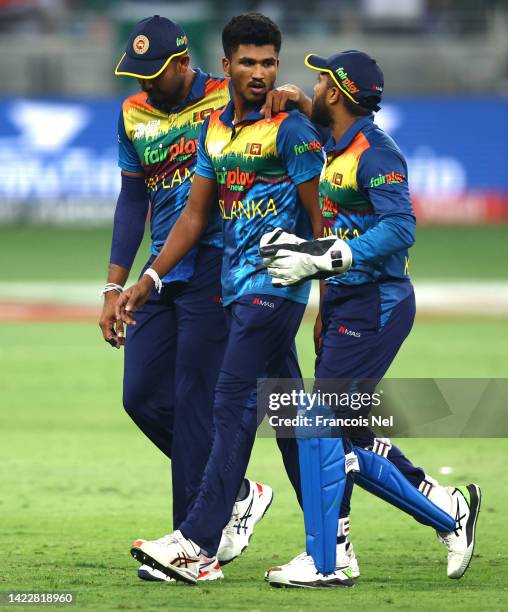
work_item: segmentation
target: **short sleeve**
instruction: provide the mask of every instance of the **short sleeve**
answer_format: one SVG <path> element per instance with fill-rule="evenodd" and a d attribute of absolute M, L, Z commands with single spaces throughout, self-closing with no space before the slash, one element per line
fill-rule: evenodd
<path fill-rule="evenodd" d="M 206 178 L 212 179 L 216 179 L 215 171 L 206 149 L 206 138 L 209 122 L 209 118 L 207 118 L 201 127 L 198 142 L 197 160 L 195 173 Z"/>
<path fill-rule="evenodd" d="M 324 162 L 324 156 L 321 143 L 321 136 L 306 116 L 298 112 L 290 114 L 281 124 L 278 131 L 276 144 L 279 157 L 282 161 L 288 175 L 294 184 L 300 184 L 320 175 Z"/>
<path fill-rule="evenodd" d="M 120 111 L 118 122 L 118 165 L 121 169 L 133 172 L 143 172 L 143 168 L 141 165 L 135 149 L 131 141 L 128 137 L 125 128 L 123 113 L 124 112 Z"/>
<path fill-rule="evenodd" d="M 401 154 L 396 151 L 386 148 L 374 148 L 366 150 L 361 156 L 357 172 L 357 181 L 359 189 L 366 194 L 376 213 L 381 216 L 394 213 L 413 213 L 410 198 L 407 176 L 407 165 Z"/>

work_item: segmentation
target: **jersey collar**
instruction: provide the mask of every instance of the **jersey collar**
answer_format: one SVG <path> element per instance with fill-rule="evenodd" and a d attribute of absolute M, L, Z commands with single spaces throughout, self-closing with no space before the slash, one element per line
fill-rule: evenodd
<path fill-rule="evenodd" d="M 367 126 L 372 124 L 374 119 L 373 115 L 365 117 L 357 119 L 349 129 L 342 135 L 340 139 L 336 142 L 332 135 L 324 147 L 325 152 L 327 153 L 335 151 L 342 151 L 348 148 L 351 143 L 358 133 Z"/>
<path fill-rule="evenodd" d="M 230 102 L 226 105 L 223 111 L 220 116 L 220 119 L 223 124 L 231 128 L 233 128 L 242 123 L 247 122 L 255 122 L 265 118 L 260 112 L 261 106 L 250 111 L 246 117 L 241 121 L 237 123 L 233 124 L 234 116 L 234 103 L 231 97 Z"/>

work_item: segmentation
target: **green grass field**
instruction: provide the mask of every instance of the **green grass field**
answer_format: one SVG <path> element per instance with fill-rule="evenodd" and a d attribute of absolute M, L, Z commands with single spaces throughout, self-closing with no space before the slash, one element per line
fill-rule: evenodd
<path fill-rule="evenodd" d="M 105 277 L 111 234 L 110 229 L 50 228 L 30 226 L 0 227 L 0 261 L 10 263 L 0 268 L 0 281 L 15 280 L 99 280 Z M 411 275 L 416 279 L 508 279 L 508 270 L 506 263 L 508 252 L 506 238 L 508 226 L 497 226 L 448 228 L 434 227 L 418 228 L 416 244 L 411 251 Z M 133 270 L 139 271 L 146 258 L 148 243 L 146 239 Z"/>
<path fill-rule="evenodd" d="M 478 531 L 478 543 L 472 566 L 462 582 L 446 579 L 444 552 L 433 532 L 360 490 L 355 493 L 351 535 L 361 563 L 362 576 L 355 589 L 344 591 L 275 590 L 262 582 L 265 568 L 287 560 L 302 550 L 303 535 L 302 520 L 272 440 L 258 439 L 248 474 L 274 486 L 276 497 L 271 510 L 257 529 L 249 549 L 241 559 L 226 568 L 226 581 L 196 586 L 143 583 L 136 578 L 136 564 L 129 554 L 129 545 L 136 536 L 157 537 L 170 529 L 170 471 L 162 455 L 139 433 L 124 414 L 120 403 L 121 355 L 100 342 L 95 324 L 4 324 L 0 326 L 2 462 L 2 492 L 1 501 L 3 562 L 0 566 L 1 589 L 76 591 L 78 608 L 97 610 L 163 609 L 288 610 L 364 608 L 403 610 L 502 610 L 508 607 L 506 584 L 508 535 L 504 527 L 508 493 L 504 482 L 508 440 L 406 440 L 400 442 L 417 463 L 436 476 L 441 466 L 453 466 L 454 475 L 441 477 L 444 483 L 476 481 L 482 484 L 484 500 Z M 477 322 L 485 346 L 478 346 L 467 330 L 472 322 L 447 323 L 419 322 L 390 373 L 399 376 L 505 376 L 501 343 L 497 352 L 492 350 L 500 333 L 508 333 L 508 323 Z M 305 323 L 298 340 L 305 374 L 311 375 L 310 324 Z"/>
<path fill-rule="evenodd" d="M 264 569 L 287 560 L 303 550 L 303 522 L 273 440 L 257 439 L 248 475 L 275 487 L 275 500 L 243 557 L 226 568 L 226 581 L 196 586 L 143 583 L 136 578 L 137 565 L 128 552 L 134 537 L 158 537 L 171 529 L 169 464 L 130 422 L 121 405 L 122 354 L 104 345 L 96 324 L 0 323 L 0 423 L 2 433 L 0 510 L 3 554 L 0 566 L 0 591 L 15 590 L 75 591 L 78 609 L 103 610 L 276 610 L 343 609 L 410 610 L 508 610 L 506 578 L 508 550 L 506 468 L 508 445 L 507 439 L 407 439 L 398 442 L 417 463 L 446 484 L 476 481 L 482 485 L 484 499 L 479 522 L 477 547 L 471 568 L 461 582 L 446 579 L 445 549 L 439 545 L 433 532 L 359 489 L 353 498 L 352 537 L 363 573 L 355 589 L 332 591 L 276 590 L 263 583 Z M 418 321 L 388 375 L 396 377 L 507 377 L 508 368 L 508 319 L 462 318 Z M 104 276 L 109 245 L 109 230 L 88 230 L 21 227 L 0 230 L 0 281 L 99 281 Z M 412 274 L 417 281 L 478 278 L 507 280 L 505 227 L 489 228 L 420 229 L 412 258 Z M 304 322 L 297 341 L 304 374 L 312 377 L 311 321 Z M 483 246 L 479 258 L 471 256 L 473 239 Z M 439 476 L 441 466 L 453 467 L 452 475 Z M 146 248 L 135 264 L 138 270 L 146 254 Z"/>

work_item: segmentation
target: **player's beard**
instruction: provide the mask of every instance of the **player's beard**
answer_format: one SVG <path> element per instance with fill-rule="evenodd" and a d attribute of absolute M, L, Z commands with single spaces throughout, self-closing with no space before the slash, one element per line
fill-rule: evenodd
<path fill-rule="evenodd" d="M 326 105 L 323 97 L 318 97 L 314 96 L 312 103 L 311 120 L 312 122 L 317 123 L 323 126 L 328 127 L 331 121 L 331 118 L 329 110 Z"/>
<path fill-rule="evenodd" d="M 185 83 L 183 77 L 172 89 L 171 91 L 167 93 L 157 90 L 149 92 L 150 100 L 158 106 L 158 107 L 170 109 L 178 105 L 181 101 Z"/>

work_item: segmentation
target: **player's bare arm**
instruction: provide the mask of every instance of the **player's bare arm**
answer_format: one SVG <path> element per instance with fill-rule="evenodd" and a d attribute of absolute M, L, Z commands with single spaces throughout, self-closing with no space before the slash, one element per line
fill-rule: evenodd
<path fill-rule="evenodd" d="M 115 311 L 116 305 L 121 289 L 127 281 L 130 270 L 122 266 L 116 264 L 110 263 L 108 267 L 107 281 L 103 293 L 104 301 L 102 310 L 99 321 L 99 326 L 102 332 L 104 340 L 109 343 L 112 347 L 119 349 L 125 342 L 124 334 L 117 334 L 117 327 L 121 324 L 117 320 Z M 135 178 L 144 179 L 144 173 L 132 172 L 123 169 L 121 174 Z"/>
<path fill-rule="evenodd" d="M 311 224 L 314 238 L 318 238 L 322 236 L 323 228 L 323 224 L 319 201 L 318 189 L 319 185 L 319 175 L 307 181 L 299 184 L 297 188 L 301 204 L 308 214 Z"/>
<path fill-rule="evenodd" d="M 169 272 L 197 243 L 207 226 L 209 214 L 213 205 L 216 192 L 216 181 L 195 174 L 195 176 L 190 195 L 184 210 L 171 231 L 160 253 L 151 266 L 150 270 L 154 272 L 153 276 L 145 272 L 139 281 L 121 294 L 116 302 L 116 320 L 130 325 L 136 325 L 132 315 L 137 309 L 145 303 L 155 284 L 154 276 L 159 279 Z"/>
<path fill-rule="evenodd" d="M 310 218 L 312 226 L 314 239 L 322 236 L 323 228 L 322 216 L 319 204 L 318 192 L 319 184 L 319 177 L 315 177 L 309 181 L 298 186 L 298 190 L 300 199 Z M 320 351 L 321 341 L 322 323 L 319 309 L 316 319 L 313 332 L 315 350 L 316 354 Z M 322 281 L 320 284 L 321 297 L 320 302 L 323 297 L 325 289 L 325 285 Z"/>

